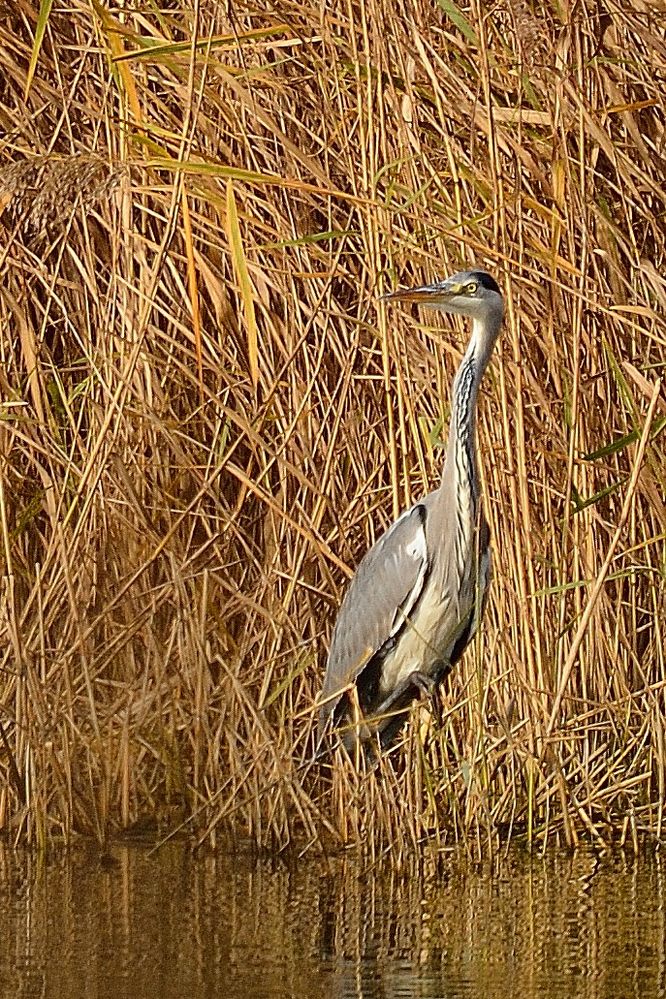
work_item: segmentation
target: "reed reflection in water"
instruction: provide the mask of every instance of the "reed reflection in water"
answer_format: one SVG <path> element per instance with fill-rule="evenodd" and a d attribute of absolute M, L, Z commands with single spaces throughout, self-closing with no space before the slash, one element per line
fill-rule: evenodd
<path fill-rule="evenodd" d="M 0 908 L 0 994 L 21 997 L 172 997 L 227 996 L 233 999 L 348 997 L 371 999 L 458 997 L 645 997 L 665 995 L 664 867 L 659 857 L 597 857 L 589 853 L 532 858 L 516 853 L 484 869 L 447 859 L 400 874 L 337 857 L 326 864 L 311 860 L 271 861 L 241 857 L 192 855 L 184 846 L 167 846 L 155 858 L 138 848 L 112 847 L 115 864 L 102 864 L 91 849 L 46 859 L 3 851 Z"/>

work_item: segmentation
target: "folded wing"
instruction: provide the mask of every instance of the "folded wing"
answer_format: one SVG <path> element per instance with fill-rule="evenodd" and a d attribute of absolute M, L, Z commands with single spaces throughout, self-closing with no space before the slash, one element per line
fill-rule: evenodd
<path fill-rule="evenodd" d="M 390 649 L 422 594 L 427 579 L 429 566 L 426 530 L 427 509 L 420 502 L 404 513 L 365 555 L 348 587 L 334 628 L 321 697 L 323 703 L 320 712 L 319 727 L 321 736 L 329 717 L 336 709 L 349 685 L 359 680 L 363 672 L 375 657 Z"/>

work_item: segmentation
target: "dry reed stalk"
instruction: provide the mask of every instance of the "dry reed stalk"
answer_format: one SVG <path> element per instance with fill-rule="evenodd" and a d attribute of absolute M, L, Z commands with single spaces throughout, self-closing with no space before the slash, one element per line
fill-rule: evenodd
<path fill-rule="evenodd" d="M 355 845 L 402 863 L 426 840 L 442 851 L 455 843 L 477 857 L 512 836 L 530 843 L 661 839 L 666 786 L 664 400 L 656 389 L 664 369 L 663 81 L 665 30 L 654 12 L 585 2 L 562 17 L 561 7 L 395 4 L 382 0 L 317 7 L 291 3 L 235 9 L 233 24 L 212 0 L 151 15 L 74 1 L 35 24 L 20 6 L 0 25 L 0 228 L 0 548 L 3 565 L 0 605 L 0 824 L 15 840 L 41 844 L 83 833 L 102 839 L 123 829 L 153 836 L 185 828 L 211 844 L 231 834 L 276 847 Z M 484 632 L 442 693 L 442 726 L 417 707 L 396 753 L 369 773 L 340 758 L 323 775 L 307 765 L 313 714 L 330 627 L 346 580 L 369 543 L 402 506 L 437 482 L 448 415 L 448 393 L 463 334 L 421 315 L 388 317 L 375 298 L 388 287 L 432 278 L 473 260 L 492 269 L 505 288 L 508 314 L 502 349 L 487 378 L 479 425 L 486 503 L 495 544 L 495 577 Z"/>

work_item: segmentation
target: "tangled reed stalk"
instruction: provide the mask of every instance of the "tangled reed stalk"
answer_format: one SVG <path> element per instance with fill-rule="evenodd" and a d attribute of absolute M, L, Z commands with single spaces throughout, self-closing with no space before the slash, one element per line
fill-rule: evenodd
<path fill-rule="evenodd" d="M 356 845 L 397 859 L 427 841 L 442 849 L 459 842 L 476 856 L 512 837 L 530 844 L 659 840 L 664 834 L 666 746 L 664 374 L 665 116 L 666 36 L 662 19 L 649 4 L 556 3 L 357 0 L 241 6 L 184 0 L 161 10 L 69 0 L 35 20 L 37 5 L 13 4 L 0 22 L 0 559 L 0 827 L 15 840 L 41 844 L 77 834 L 170 833 L 180 826 L 211 845 L 231 835 L 275 847 Z M 479 428 L 486 506 L 495 546 L 494 581 L 483 633 L 442 692 L 442 725 L 417 707 L 395 754 L 368 773 L 340 759 L 323 775 L 305 764 L 328 638 L 346 580 L 366 547 L 405 505 L 438 482 L 449 388 L 464 333 L 443 319 L 385 312 L 378 294 L 473 263 L 490 268 L 505 289 L 508 313 L 503 340 L 485 382 Z"/>

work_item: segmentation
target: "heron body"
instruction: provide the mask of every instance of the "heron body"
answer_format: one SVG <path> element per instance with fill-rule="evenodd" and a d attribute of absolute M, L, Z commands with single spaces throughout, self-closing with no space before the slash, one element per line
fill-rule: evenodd
<path fill-rule="evenodd" d="M 330 727 L 339 727 L 346 748 L 378 740 L 386 747 L 401 728 L 411 703 L 423 690 L 432 691 L 460 657 L 475 632 L 482 612 L 490 573 L 489 531 L 481 509 L 475 447 L 477 398 L 480 384 L 501 326 L 504 302 L 494 279 L 483 270 L 461 272 L 442 282 L 385 296 L 388 300 L 417 302 L 472 319 L 472 335 L 453 384 L 449 433 L 441 485 L 402 514 L 363 557 L 343 599 L 333 632 L 320 702 L 319 741 Z"/>

